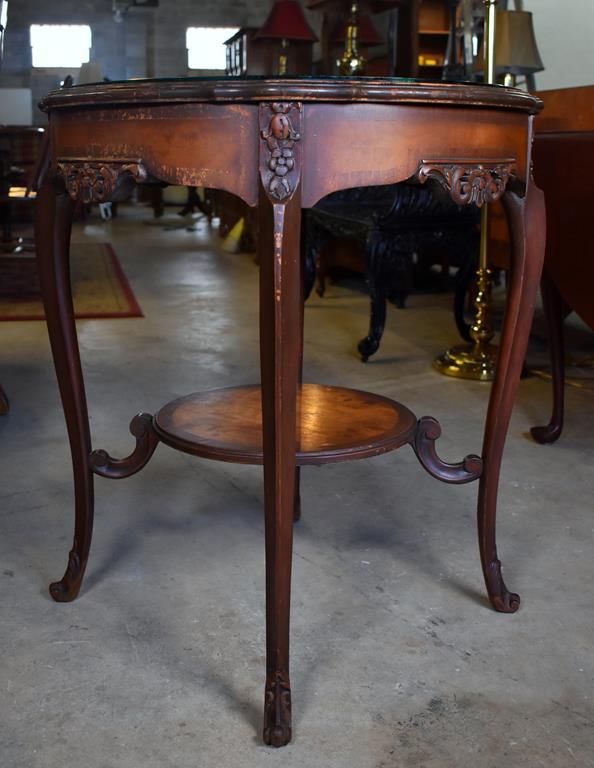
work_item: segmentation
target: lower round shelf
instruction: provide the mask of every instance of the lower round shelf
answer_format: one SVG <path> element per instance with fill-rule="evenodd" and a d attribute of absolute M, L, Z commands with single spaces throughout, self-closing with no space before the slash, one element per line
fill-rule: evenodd
<path fill-rule="evenodd" d="M 300 389 L 298 401 L 298 446 L 296 458 L 298 465 L 319 464 L 363 458 L 390 451 L 412 440 L 416 428 L 416 416 L 402 405 L 385 397 L 357 390 L 304 383 Z M 261 395 L 259 386 L 243 386 L 197 393 L 173 401 L 163 407 L 154 418 L 154 426 L 162 441 L 178 450 L 208 458 L 239 463 L 263 464 Z"/>

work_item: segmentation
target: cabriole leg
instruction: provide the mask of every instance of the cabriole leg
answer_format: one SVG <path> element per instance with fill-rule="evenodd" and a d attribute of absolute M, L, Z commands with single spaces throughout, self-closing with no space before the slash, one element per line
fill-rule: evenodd
<path fill-rule="evenodd" d="M 69 247 L 74 203 L 59 182 L 48 174 L 38 194 L 36 225 L 36 249 L 49 335 L 69 437 L 74 476 L 75 496 L 75 527 L 73 545 L 69 554 L 67 568 L 61 580 L 50 585 L 50 593 L 54 600 L 61 602 L 71 601 L 77 596 L 83 579 L 91 542 L 93 522 L 93 476 L 89 463 L 91 446 L 88 416 L 74 317 L 70 280 Z"/>
<path fill-rule="evenodd" d="M 529 179 L 525 197 L 521 198 L 514 192 L 508 190 L 502 199 L 508 218 L 512 244 L 512 262 L 511 277 L 496 370 L 489 401 L 483 446 L 483 472 L 480 480 L 478 506 L 478 535 L 483 572 L 490 601 L 497 611 L 511 613 L 519 609 L 520 596 L 509 591 L 503 580 L 496 545 L 496 510 L 498 486 L 503 449 L 515 397 L 524 361 L 532 321 L 537 290 L 544 257 L 545 239 L 545 206 L 543 193 Z"/>
<path fill-rule="evenodd" d="M 535 441 L 542 444 L 549 444 L 555 442 L 561 434 L 563 426 L 564 408 L 565 362 L 563 323 L 565 314 L 567 314 L 568 308 L 554 283 L 544 269 L 541 281 L 541 292 L 548 331 L 552 370 L 553 408 L 549 425 L 532 427 L 531 434 Z"/>

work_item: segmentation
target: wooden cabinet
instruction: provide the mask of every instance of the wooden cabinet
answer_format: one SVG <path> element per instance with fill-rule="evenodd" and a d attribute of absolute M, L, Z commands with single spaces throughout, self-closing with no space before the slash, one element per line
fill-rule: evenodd
<path fill-rule="evenodd" d="M 417 39 L 418 44 L 417 63 L 417 71 L 416 76 L 423 78 L 441 78 L 448 41 L 449 29 L 449 13 L 447 0 L 420 0 Z"/>
<path fill-rule="evenodd" d="M 0 223 L 1 239 L 5 250 L 10 250 L 17 242 L 13 240 L 12 225 L 17 222 L 33 222 L 33 202 L 36 196 L 32 191 L 36 169 L 42 150 L 45 132 L 43 128 L 28 126 L 0 126 Z"/>
<path fill-rule="evenodd" d="M 226 74 L 233 76 L 275 76 L 279 74 L 279 61 L 281 54 L 286 60 L 286 70 L 288 76 L 307 75 L 312 74 L 312 41 L 288 40 L 288 45 L 284 46 L 281 40 L 258 37 L 259 29 L 254 27 L 243 27 L 225 42 L 227 62 L 226 67 Z"/>
<path fill-rule="evenodd" d="M 417 77 L 424 79 L 441 79 L 447 46 L 449 30 L 449 5 L 447 0 L 415 0 L 411 3 L 399 9 L 397 38 L 396 43 L 396 76 Z"/>
<path fill-rule="evenodd" d="M 226 74 L 231 76 L 264 75 L 271 74 L 268 61 L 270 53 L 266 41 L 254 39 L 259 28 L 253 27 L 244 27 L 225 42 L 227 59 Z"/>

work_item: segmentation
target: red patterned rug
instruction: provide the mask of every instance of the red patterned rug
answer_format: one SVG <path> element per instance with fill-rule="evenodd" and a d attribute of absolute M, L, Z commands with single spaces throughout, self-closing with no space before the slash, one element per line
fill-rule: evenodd
<path fill-rule="evenodd" d="M 71 244 L 71 269 L 75 314 L 77 318 L 107 318 L 142 317 L 143 314 L 113 249 L 109 243 L 84 242 Z M 26 255 L 0 255 L 0 321 L 45 320 L 35 256 L 27 253 Z"/>

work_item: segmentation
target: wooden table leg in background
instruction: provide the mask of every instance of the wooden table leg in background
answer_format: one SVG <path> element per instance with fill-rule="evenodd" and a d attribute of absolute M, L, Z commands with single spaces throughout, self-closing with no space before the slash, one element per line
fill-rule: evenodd
<path fill-rule="evenodd" d="M 478 510 L 478 529 L 480 553 L 485 581 L 490 601 L 496 610 L 510 614 L 518 609 L 521 600 L 517 594 L 509 592 L 503 580 L 496 545 L 496 508 L 499 477 L 504 444 L 527 347 L 544 256 L 545 242 L 545 211 L 544 194 L 529 179 L 525 196 L 521 197 L 514 191 L 508 190 L 502 199 L 508 218 L 512 243 L 512 267 L 498 360 L 490 397 L 486 422 L 482 456 L 484 464 L 479 487 Z"/>
<path fill-rule="evenodd" d="M 565 360 L 563 324 L 565 318 L 571 310 L 562 297 L 555 283 L 548 275 L 545 266 L 541 281 L 541 293 L 548 332 L 552 371 L 553 399 L 553 408 L 550 421 L 547 425 L 531 427 L 531 434 L 535 441 L 542 444 L 549 444 L 555 442 L 559 437 L 563 428 L 564 406 Z"/>
<path fill-rule="evenodd" d="M 93 475 L 89 465 L 91 442 L 87 409 L 73 309 L 70 278 L 69 247 L 74 204 L 61 182 L 48 174 L 38 194 L 35 241 L 46 315 L 50 340 L 69 437 L 74 474 L 75 496 L 75 527 L 73 545 L 69 554 L 67 567 L 62 579 L 50 585 L 50 594 L 57 602 L 72 601 L 78 594 L 85 570 L 91 542 L 93 522 Z"/>
<path fill-rule="evenodd" d="M 9 408 L 9 402 L 7 397 L 4 391 L 0 385 L 0 415 L 8 414 Z"/>

